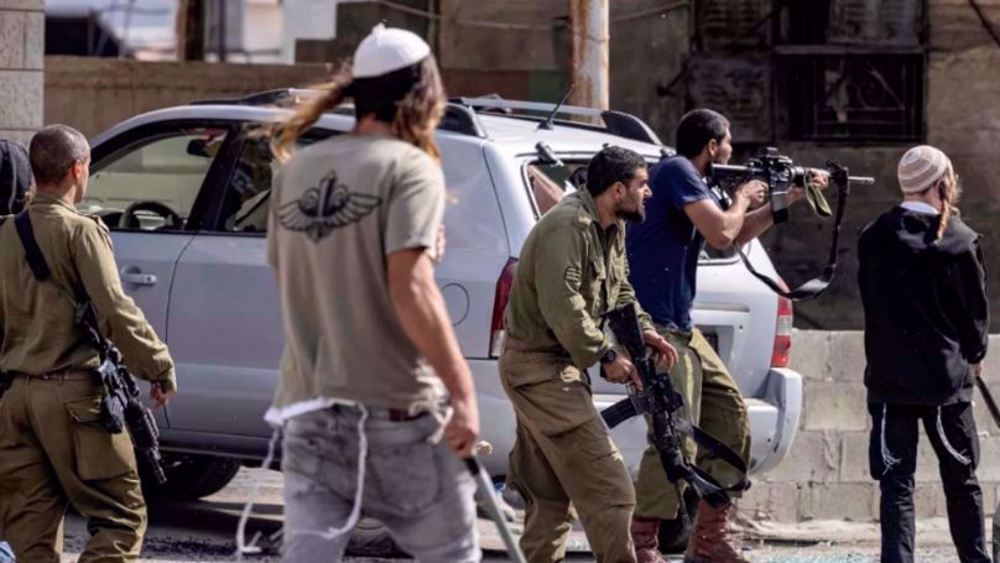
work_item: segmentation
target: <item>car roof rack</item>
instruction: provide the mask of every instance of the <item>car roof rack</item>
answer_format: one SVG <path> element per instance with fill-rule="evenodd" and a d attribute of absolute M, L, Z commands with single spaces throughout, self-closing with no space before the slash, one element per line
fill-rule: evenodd
<path fill-rule="evenodd" d="M 314 89 L 285 88 L 260 92 L 237 98 L 218 98 L 193 101 L 189 105 L 219 105 L 274 106 L 286 108 L 294 107 L 298 103 L 319 95 L 322 91 Z M 449 103 L 438 129 L 482 138 L 486 138 L 487 134 L 475 111 L 467 105 Z M 334 113 L 349 115 L 353 115 L 353 106 L 349 104 L 344 104 L 335 108 Z"/>
<path fill-rule="evenodd" d="M 461 97 L 450 100 L 452 104 L 464 106 L 478 113 L 487 113 L 498 112 L 509 117 L 544 122 L 548 116 L 554 112 L 555 116 L 563 116 L 571 119 L 555 119 L 553 122 L 561 125 L 602 131 L 633 140 L 663 146 L 662 142 L 653 130 L 637 116 L 624 112 L 566 105 L 558 106 L 554 103 L 506 100 L 495 94 L 481 97 Z M 603 127 L 577 120 L 571 118 L 598 118 L 604 123 Z"/>

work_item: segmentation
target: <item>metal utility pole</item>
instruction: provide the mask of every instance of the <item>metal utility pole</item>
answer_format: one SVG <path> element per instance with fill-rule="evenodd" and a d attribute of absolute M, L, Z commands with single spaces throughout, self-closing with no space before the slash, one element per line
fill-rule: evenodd
<path fill-rule="evenodd" d="M 217 20 L 218 62 L 227 62 L 227 41 L 226 32 L 227 22 L 226 5 L 228 0 L 217 0 Z"/>
<path fill-rule="evenodd" d="M 204 0 L 181 0 L 178 6 L 176 42 L 176 50 L 178 59 L 184 61 L 203 61 L 205 57 L 205 26 L 206 8 Z"/>
<path fill-rule="evenodd" d="M 569 16 L 572 41 L 570 82 L 576 85 L 570 99 L 570 104 L 605 110 L 609 109 L 609 47 L 610 43 L 609 24 L 609 0 L 569 0 Z"/>

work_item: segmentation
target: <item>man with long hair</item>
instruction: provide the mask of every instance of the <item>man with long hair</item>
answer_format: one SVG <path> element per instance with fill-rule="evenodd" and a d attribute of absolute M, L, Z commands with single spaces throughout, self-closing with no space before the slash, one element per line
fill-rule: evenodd
<path fill-rule="evenodd" d="M 978 234 L 966 225 L 954 208 L 960 192 L 958 178 L 948 157 L 939 149 L 921 144 L 905 152 L 898 166 L 898 181 L 904 200 L 863 229 L 858 242 L 859 284 L 865 315 L 866 384 L 872 424 L 869 452 L 871 474 L 880 483 L 881 562 L 906 563 L 914 561 L 914 514 L 913 491 L 918 439 L 918 424 L 921 420 L 938 459 L 953 542 L 962 563 L 987 562 L 981 490 L 975 471 L 980 457 L 972 403 L 974 376 L 980 374 L 987 349 L 989 320 L 983 256 Z"/>
<path fill-rule="evenodd" d="M 377 25 L 354 53 L 352 76 L 329 85 L 323 94 L 297 111 L 284 126 L 276 148 L 279 155 L 289 155 L 296 140 L 326 111 L 353 97 L 357 122 L 350 132 L 302 149 L 283 167 L 274 185 L 268 229 L 268 257 L 277 273 L 286 341 L 278 388 L 267 420 L 284 427 L 282 464 L 285 480 L 285 535 L 283 560 L 298 563 L 340 561 L 352 530 L 363 513 L 382 521 L 400 546 L 421 561 L 467 562 L 480 560 L 474 499 L 475 483 L 459 456 L 470 456 L 479 434 L 478 410 L 470 370 L 461 353 L 432 271 L 445 204 L 444 177 L 433 135 L 445 107 L 445 97 L 437 67 L 427 43 L 411 32 Z"/>

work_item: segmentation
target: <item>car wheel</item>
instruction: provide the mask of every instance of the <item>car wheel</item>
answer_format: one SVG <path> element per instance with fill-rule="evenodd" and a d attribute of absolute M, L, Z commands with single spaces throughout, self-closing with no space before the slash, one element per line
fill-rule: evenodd
<path fill-rule="evenodd" d="M 148 500 L 195 500 L 212 495 L 226 487 L 239 471 L 242 463 L 233 459 L 195 455 L 164 454 L 163 468 L 168 480 L 165 484 L 158 484 L 140 468 L 140 473 L 144 494 Z"/>
<path fill-rule="evenodd" d="M 699 498 L 691 487 L 687 487 L 684 493 L 685 503 L 688 517 L 686 521 L 679 518 L 672 520 L 661 520 L 658 534 L 660 551 L 665 554 L 675 554 L 684 552 L 693 529 L 697 518 Z"/>

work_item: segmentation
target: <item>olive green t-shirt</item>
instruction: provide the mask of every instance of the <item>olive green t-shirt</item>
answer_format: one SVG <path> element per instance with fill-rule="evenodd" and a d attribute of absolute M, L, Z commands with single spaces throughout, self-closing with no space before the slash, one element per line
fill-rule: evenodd
<path fill-rule="evenodd" d="M 406 335 L 390 299 L 387 275 L 387 256 L 404 249 L 424 249 L 433 254 L 445 206 L 444 178 L 440 165 L 426 153 L 396 138 L 377 136 L 344 135 L 301 149 L 276 178 L 268 230 L 268 258 L 277 273 L 286 342 L 279 385 L 267 420 L 278 424 L 296 415 L 343 401 L 415 412 L 435 407 L 444 397 L 444 386 Z"/>

